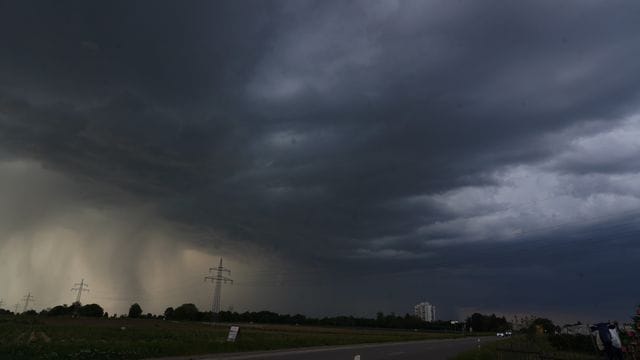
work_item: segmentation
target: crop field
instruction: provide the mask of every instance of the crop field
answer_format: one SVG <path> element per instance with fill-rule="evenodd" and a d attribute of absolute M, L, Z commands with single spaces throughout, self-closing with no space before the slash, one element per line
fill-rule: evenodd
<path fill-rule="evenodd" d="M 136 359 L 178 355 L 191 355 L 211 353 L 277 349 L 312 346 L 421 340 L 460 337 L 460 334 L 429 333 L 405 331 L 359 330 L 359 329 L 269 325 L 242 325 L 238 339 L 235 343 L 226 342 L 229 324 L 214 326 L 210 324 L 189 322 L 179 322 L 145 319 L 61 318 L 29 316 L 0 316 L 0 359 Z"/>

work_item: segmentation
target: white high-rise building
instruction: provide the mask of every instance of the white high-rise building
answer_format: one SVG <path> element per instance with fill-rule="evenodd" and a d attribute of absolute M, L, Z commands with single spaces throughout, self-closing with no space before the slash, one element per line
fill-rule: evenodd
<path fill-rule="evenodd" d="M 414 306 L 414 314 L 418 317 L 425 321 L 430 322 L 434 321 L 436 319 L 435 314 L 436 308 L 435 310 L 435 305 L 433 305 L 428 302 L 423 302 Z"/>

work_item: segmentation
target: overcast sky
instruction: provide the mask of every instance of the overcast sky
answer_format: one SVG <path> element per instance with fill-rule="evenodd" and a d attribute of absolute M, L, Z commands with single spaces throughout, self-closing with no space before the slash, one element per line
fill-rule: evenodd
<path fill-rule="evenodd" d="M 640 299 L 637 283 L 640 227 L 640 4 L 629 1 L 293 1 L 49 1 L 0 1 L 0 297 L 10 309 L 30 290 L 39 309 L 74 300 L 70 287 L 84 277 L 92 290 L 82 300 L 103 304 L 107 311 L 123 313 L 134 300 L 146 311 L 161 313 L 165 307 L 192 301 L 206 310 L 213 287 L 201 280 L 222 255 L 236 283 L 223 289 L 222 307 L 238 310 L 270 310 L 311 315 L 352 314 L 369 317 L 377 311 L 406 313 L 420 300 L 436 304 L 439 318 L 462 318 L 474 311 L 549 316 L 561 322 L 627 319 Z"/>

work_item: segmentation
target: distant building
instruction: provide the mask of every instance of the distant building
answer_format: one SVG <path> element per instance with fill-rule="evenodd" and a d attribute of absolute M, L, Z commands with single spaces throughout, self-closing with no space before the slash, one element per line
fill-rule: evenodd
<path fill-rule="evenodd" d="M 433 305 L 428 302 L 423 302 L 414 306 L 414 315 L 427 322 L 431 322 L 436 319 L 435 314 L 436 309 L 434 304 Z"/>

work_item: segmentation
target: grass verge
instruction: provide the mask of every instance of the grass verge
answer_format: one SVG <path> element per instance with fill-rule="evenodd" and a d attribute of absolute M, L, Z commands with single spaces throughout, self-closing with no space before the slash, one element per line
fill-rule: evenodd
<path fill-rule="evenodd" d="M 480 348 L 463 352 L 451 360 L 504 360 L 527 359 L 566 360 L 590 360 L 601 359 L 597 355 L 593 353 L 573 351 L 561 351 L 553 347 L 546 336 L 525 336 L 523 335 L 483 344 Z"/>

